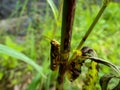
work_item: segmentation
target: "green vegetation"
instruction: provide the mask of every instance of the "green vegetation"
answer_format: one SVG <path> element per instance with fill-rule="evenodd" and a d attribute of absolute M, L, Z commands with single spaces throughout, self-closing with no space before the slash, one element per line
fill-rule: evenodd
<path fill-rule="evenodd" d="M 32 19 L 29 23 L 28 27 L 26 29 L 27 32 L 23 40 L 23 41 L 18 42 L 17 39 L 17 35 L 10 35 L 6 34 L 2 35 L 3 32 L 0 31 L 0 85 L 0 89 L 5 90 L 10 90 L 10 88 L 14 88 L 14 86 L 20 85 L 20 90 L 47 90 L 54 89 L 56 84 L 57 72 L 52 72 L 50 69 L 50 40 L 54 38 L 55 39 L 60 42 L 61 26 L 61 9 L 57 9 L 57 8 L 52 0 L 45 0 L 47 1 L 44 15 L 39 15 L 35 12 L 39 11 L 39 12 L 43 13 L 44 11 L 40 10 L 33 5 L 33 9 L 30 16 Z M 120 29 L 120 23 L 119 25 L 120 17 L 120 11 L 119 13 L 120 4 L 119 3 L 111 2 L 96 25 L 93 31 L 88 38 L 84 45 L 93 48 L 97 53 L 99 57 L 103 59 L 108 60 L 113 63 L 117 66 L 120 66 L 120 52 L 119 54 L 120 48 Z M 76 6 L 75 19 L 73 27 L 73 30 L 71 44 L 71 51 L 70 55 L 72 55 L 72 53 L 77 46 L 89 27 L 91 23 L 95 17 L 101 6 L 101 4 L 99 5 L 95 3 L 91 4 L 86 0 L 78 0 Z M 87 68 L 82 68 L 82 72 L 78 79 L 73 82 L 74 83 L 69 82 L 67 78 L 65 80 L 64 86 L 64 90 L 80 90 L 83 83 L 82 81 L 85 77 L 86 72 L 87 74 Z M 105 74 L 109 74 L 110 73 L 114 74 L 116 72 L 111 69 L 103 65 L 100 65 L 99 76 L 100 77 L 101 77 Z M 112 88 L 117 85 L 119 81 L 116 77 L 108 84 L 108 88 Z M 21 10 L 20 17 L 26 12 L 26 4 L 28 0 L 26 0 L 26 1 L 23 5 L 22 12 Z M 96 90 L 100 90 L 100 86 L 98 80 Z M 11 16 L 16 14 L 17 15 L 15 10 Z M 19 22 L 15 25 L 20 27 Z M 60 4 L 58 8 L 61 8 L 62 4 Z M 16 4 L 16 11 L 18 7 Z"/>

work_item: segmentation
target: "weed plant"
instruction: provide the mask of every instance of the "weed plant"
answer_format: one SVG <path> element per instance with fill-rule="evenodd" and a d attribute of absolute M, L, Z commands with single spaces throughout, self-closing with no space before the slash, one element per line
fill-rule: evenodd
<path fill-rule="evenodd" d="M 27 31 L 25 42 L 21 44 L 16 42 L 16 37 L 7 35 L 1 36 L 0 37 L 3 42 L 5 42 L 0 44 L 0 68 L 1 66 L 0 72 L 0 87 L 4 89 L 1 85 L 3 85 L 1 83 L 5 82 L 6 72 L 11 76 L 7 76 L 10 81 L 10 83 L 4 83 L 13 86 L 17 85 L 21 85 L 23 77 L 27 75 L 29 73 L 31 73 L 30 78 L 26 79 L 31 81 L 29 82 L 24 82 L 24 84 L 28 83 L 27 84 L 23 90 L 49 90 L 56 87 L 55 86 L 56 79 L 57 73 L 55 72 L 53 73 L 50 69 L 50 39 L 56 38 L 55 39 L 59 41 L 60 41 L 61 25 L 61 14 L 55 6 L 52 0 L 46 0 L 46 6 L 44 16 L 42 16 L 34 11 L 34 7 L 33 6 L 32 16 L 30 16 L 32 19 L 28 26 Z M 120 25 L 119 23 L 120 19 L 119 14 L 120 16 L 119 7 L 120 9 L 120 4 L 118 3 L 111 3 L 107 8 L 107 9 L 95 27 L 94 30 L 89 37 L 85 45 L 94 48 L 100 57 L 110 61 L 118 66 L 120 66 L 120 52 L 119 54 L 120 48 L 120 29 Z M 77 47 L 79 42 L 95 17 L 97 13 L 100 8 L 100 3 L 99 5 L 95 3 L 94 4 L 90 4 L 86 2 L 83 0 L 78 0 L 77 3 L 75 15 L 75 19 L 73 29 L 73 31 L 71 51 L 73 51 L 75 47 Z M 66 78 L 65 81 L 65 85 L 64 89 L 67 90 L 80 90 L 82 82 L 81 83 L 81 78 L 84 76 L 85 72 L 83 72 L 79 78 L 74 82 L 76 83 L 70 83 Z M 114 73 L 114 71 L 102 65 L 100 67 L 99 77 L 106 73 Z M 28 0 L 26 0 L 25 4 L 23 5 L 23 9 L 20 14 L 21 17 L 23 13 L 24 13 L 26 4 Z M 114 86 L 114 83 L 118 82 L 113 80 L 109 86 Z M 98 89 L 96 90 L 100 90 L 100 86 L 98 85 Z M 34 18 L 35 15 L 38 15 L 37 18 Z M 35 9 L 39 11 L 39 8 L 35 8 Z M 19 71 L 15 71 L 16 69 L 20 69 Z M 59 19 L 57 16 L 60 15 Z M 55 28 L 55 32 L 54 34 L 54 30 Z M 23 61 L 18 61 L 21 60 Z"/>

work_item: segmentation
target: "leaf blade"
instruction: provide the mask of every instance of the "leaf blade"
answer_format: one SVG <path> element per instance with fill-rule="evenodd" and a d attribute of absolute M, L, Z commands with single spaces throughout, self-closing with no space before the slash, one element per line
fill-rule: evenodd
<path fill-rule="evenodd" d="M 1 54 L 5 54 L 17 59 L 18 60 L 22 61 L 30 65 L 38 72 L 40 72 L 43 77 L 45 77 L 42 70 L 42 67 L 37 64 L 31 59 L 25 55 L 19 52 L 4 45 L 0 44 L 0 52 Z"/>

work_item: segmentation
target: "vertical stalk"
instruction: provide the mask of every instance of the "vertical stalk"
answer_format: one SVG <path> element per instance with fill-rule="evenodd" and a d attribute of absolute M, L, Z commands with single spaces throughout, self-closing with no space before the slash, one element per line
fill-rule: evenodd
<path fill-rule="evenodd" d="M 56 89 L 59 90 L 63 90 L 64 78 L 64 77 L 66 70 L 67 66 L 69 57 L 70 47 L 72 32 L 72 28 L 74 19 L 74 15 L 75 11 L 76 0 L 64 0 L 63 4 L 63 8 L 62 21 L 61 36 L 61 40 L 60 55 L 60 64 L 58 77 L 57 81 L 57 85 Z"/>

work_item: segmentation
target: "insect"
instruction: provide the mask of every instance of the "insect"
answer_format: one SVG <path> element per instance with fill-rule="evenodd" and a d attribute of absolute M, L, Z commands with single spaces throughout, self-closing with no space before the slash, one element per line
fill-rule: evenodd
<path fill-rule="evenodd" d="M 51 70 L 55 71 L 56 70 L 58 69 L 60 60 L 60 45 L 58 41 L 57 43 L 57 41 L 53 39 L 54 40 L 51 40 L 50 44 L 51 44 L 50 57 L 50 66 Z"/>
<path fill-rule="evenodd" d="M 86 46 L 85 46 L 79 51 L 75 52 L 76 54 L 75 58 L 74 56 L 73 58 L 70 62 L 68 66 L 68 72 L 67 70 L 68 79 L 72 82 L 79 77 L 79 76 L 81 72 L 81 68 L 83 64 L 87 57 L 92 56 L 96 53 L 93 51 L 94 50 Z"/>
<path fill-rule="evenodd" d="M 78 78 L 81 72 L 81 68 L 87 57 L 94 56 L 95 56 L 96 52 L 95 54 L 94 50 L 86 46 L 85 46 L 79 51 L 80 50 L 75 50 L 76 56 L 73 57 L 72 60 L 69 61 L 67 68 L 67 73 L 68 79 L 72 82 Z M 50 58 L 50 67 L 52 71 L 54 71 L 58 70 L 59 65 L 60 61 L 60 45 L 58 41 L 57 43 L 57 41 L 53 39 L 52 41 L 51 39 L 50 45 L 51 43 Z"/>

